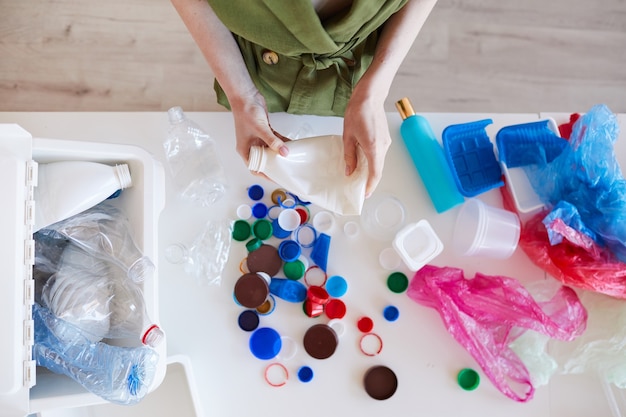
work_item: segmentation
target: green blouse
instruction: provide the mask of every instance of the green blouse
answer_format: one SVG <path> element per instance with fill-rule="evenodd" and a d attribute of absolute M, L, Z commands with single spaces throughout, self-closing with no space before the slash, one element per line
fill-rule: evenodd
<path fill-rule="evenodd" d="M 208 0 L 215 13 L 234 35 L 253 81 L 265 99 L 270 112 L 285 111 L 289 113 L 342 116 L 353 88 L 371 63 L 378 38 L 378 30 L 385 21 L 409 0 L 354 0 L 351 7 L 340 15 L 321 21 L 310 0 Z M 215 87 L 219 104 L 229 107 L 226 96 L 216 80 Z"/>

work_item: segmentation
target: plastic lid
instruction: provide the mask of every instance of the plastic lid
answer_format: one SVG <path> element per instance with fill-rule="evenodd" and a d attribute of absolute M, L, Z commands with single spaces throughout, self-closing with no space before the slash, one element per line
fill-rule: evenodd
<path fill-rule="evenodd" d="M 283 240 L 279 245 L 278 251 L 281 258 L 286 262 L 292 262 L 298 259 L 301 253 L 301 247 L 296 241 L 292 240 Z"/>
<path fill-rule="evenodd" d="M 287 199 L 287 195 L 286 190 L 282 189 L 279 188 L 274 190 L 271 195 L 271 199 L 274 204 L 279 204 Z"/>
<path fill-rule="evenodd" d="M 273 221 L 278 218 L 279 214 L 283 210 L 280 206 L 276 205 L 273 205 L 268 208 L 267 215 L 268 218 Z"/>
<path fill-rule="evenodd" d="M 247 263 L 248 269 L 252 272 L 264 272 L 273 277 L 279 272 L 282 266 L 283 262 L 279 255 L 278 251 L 274 246 L 263 244 L 258 249 L 253 251 L 248 254 Z"/>
<path fill-rule="evenodd" d="M 277 219 L 273 219 L 272 222 L 273 234 L 276 238 L 281 239 L 282 239 L 286 238 L 290 236 L 292 232 L 291 231 L 287 231 L 281 228 L 279 224 Z"/>
<path fill-rule="evenodd" d="M 333 227 L 335 222 L 333 214 L 327 211 L 319 211 L 313 218 L 313 226 L 319 231 L 324 232 L 329 231 Z"/>
<path fill-rule="evenodd" d="M 249 341 L 249 347 L 253 355 L 258 358 L 264 360 L 268 360 L 277 356 L 280 351 L 282 346 L 282 342 L 280 334 L 274 329 L 267 327 L 263 327 L 255 330 L 252 334 Z"/>
<path fill-rule="evenodd" d="M 294 239 L 304 248 L 308 248 L 313 247 L 317 238 L 317 232 L 314 227 L 307 223 L 306 223 L 299 226 L 294 232 Z"/>
<path fill-rule="evenodd" d="M 252 231 L 253 235 L 261 240 L 267 240 L 272 236 L 273 232 L 273 227 L 270 221 L 265 219 L 258 219 L 253 223 L 252 227 Z"/>
<path fill-rule="evenodd" d="M 389 275 L 387 281 L 387 285 L 390 290 L 395 293 L 400 293 L 404 292 L 408 288 L 409 282 L 408 277 L 404 273 L 396 271 Z"/>
<path fill-rule="evenodd" d="M 237 208 L 236 212 L 239 219 L 241 219 L 246 220 L 250 218 L 252 214 L 252 210 L 250 206 L 246 204 L 242 204 L 237 207 Z"/>
<path fill-rule="evenodd" d="M 282 347 L 278 356 L 279 360 L 287 361 L 293 358 L 296 354 L 298 350 L 298 344 L 290 337 L 286 336 L 282 336 L 281 339 Z"/>
<path fill-rule="evenodd" d="M 303 344 L 306 352 L 312 357 L 318 359 L 326 359 L 333 355 L 338 344 L 338 337 L 334 330 L 326 324 L 316 324 L 309 328 L 304 335 Z"/>
<path fill-rule="evenodd" d="M 301 366 L 298 370 L 297 374 L 298 378 L 301 382 L 307 383 L 311 381 L 313 379 L 314 373 L 312 369 L 308 366 Z"/>
<path fill-rule="evenodd" d="M 323 305 L 329 302 L 329 295 L 327 291 L 323 287 L 317 286 L 311 286 L 307 289 L 306 298 L 314 303 Z"/>
<path fill-rule="evenodd" d="M 383 311 L 383 315 L 386 320 L 390 322 L 394 322 L 395 321 L 399 318 L 399 311 L 397 307 L 390 305 L 385 307 Z"/>
<path fill-rule="evenodd" d="M 299 214 L 300 218 L 300 223 L 303 224 L 308 222 L 310 217 L 310 212 L 308 208 L 308 207 L 300 205 L 299 205 L 295 207 L 296 212 Z"/>
<path fill-rule="evenodd" d="M 349 221 L 344 224 L 344 234 L 349 238 L 355 238 L 359 233 L 360 228 L 359 227 L 358 223 L 354 221 Z"/>
<path fill-rule="evenodd" d="M 184 113 L 182 107 L 178 106 L 173 106 L 175 107 L 171 107 L 168 111 L 168 119 L 171 124 L 174 124 L 179 123 L 184 120 L 186 118 Z"/>
<path fill-rule="evenodd" d="M 328 325 L 330 327 L 334 330 L 339 338 L 341 338 L 345 333 L 345 325 L 344 321 L 338 318 L 337 319 L 333 319 L 329 320 Z"/>
<path fill-rule="evenodd" d="M 380 365 L 369 368 L 364 377 L 363 381 L 365 390 L 370 397 L 379 400 L 385 400 L 393 396 L 397 389 L 398 381 L 394 372 L 390 368 Z"/>
<path fill-rule="evenodd" d="M 263 219 L 267 214 L 268 210 L 267 206 L 263 203 L 260 202 L 255 204 L 252 207 L 252 214 L 255 218 L 259 219 Z"/>
<path fill-rule="evenodd" d="M 245 220 L 239 219 L 234 222 L 232 236 L 234 240 L 239 241 L 244 241 L 250 237 L 251 233 L 251 227 L 249 223 Z"/>
<path fill-rule="evenodd" d="M 387 240 L 391 241 L 398 231 L 404 227 L 406 219 L 406 211 L 404 206 L 401 201 L 394 197 L 384 193 L 376 194 L 365 200 L 361 217 L 361 223 L 364 230 L 373 238 L 384 241 Z"/>
<path fill-rule="evenodd" d="M 247 242 L 246 245 L 248 252 L 252 252 L 258 250 L 263 244 L 262 240 L 255 237 Z"/>
<path fill-rule="evenodd" d="M 296 210 L 288 208 L 283 210 L 278 217 L 278 223 L 280 227 L 284 230 L 289 231 L 293 231 L 297 229 L 301 222 L 300 216 Z"/>
<path fill-rule="evenodd" d="M 259 306 L 254 310 L 260 315 L 266 316 L 274 312 L 276 304 L 275 299 L 272 295 L 271 293 L 266 300 Z"/>
<path fill-rule="evenodd" d="M 264 303 L 269 294 L 269 287 L 266 281 L 256 273 L 248 273 L 241 276 L 237 281 L 234 288 L 234 295 L 237 302 L 244 307 L 255 309 Z"/>
<path fill-rule="evenodd" d="M 338 298 L 343 296 L 347 291 L 348 286 L 347 282 L 343 277 L 338 275 L 335 275 L 328 278 L 326 284 L 326 290 L 330 296 Z"/>
<path fill-rule="evenodd" d="M 326 315 L 329 319 L 340 319 L 344 317 L 347 311 L 346 305 L 342 300 L 336 299 L 331 299 L 325 306 L 324 311 Z"/>
<path fill-rule="evenodd" d="M 295 260 L 291 262 L 286 262 L 283 266 L 283 271 L 286 277 L 290 279 L 295 280 L 301 279 L 304 275 L 305 267 L 304 263 L 300 260 Z"/>
<path fill-rule="evenodd" d="M 314 245 L 310 255 L 310 259 L 314 261 L 323 271 L 327 271 L 327 265 L 329 249 L 331 237 L 325 233 L 321 233 L 317 238 Z"/>
<path fill-rule="evenodd" d="M 357 326 L 360 331 L 364 333 L 368 333 L 372 331 L 374 324 L 372 319 L 366 316 L 362 316 L 357 322 Z"/>
<path fill-rule="evenodd" d="M 144 334 L 142 340 L 143 344 L 152 348 L 156 348 L 162 342 L 165 337 L 165 335 L 158 325 L 152 324 Z"/>
<path fill-rule="evenodd" d="M 270 292 L 278 297 L 287 301 L 296 303 L 299 302 L 303 302 L 307 297 L 307 288 L 301 282 L 283 278 L 272 278 L 270 285 Z"/>
<path fill-rule="evenodd" d="M 478 373 L 474 370 L 469 368 L 461 369 L 457 375 L 457 381 L 460 387 L 466 391 L 470 391 L 475 389 L 479 386 L 480 382 L 480 377 Z"/>
<path fill-rule="evenodd" d="M 262 199 L 264 195 L 264 191 L 263 187 L 257 184 L 254 184 L 248 188 L 248 195 L 252 200 L 257 201 Z"/>
<path fill-rule="evenodd" d="M 258 326 L 260 321 L 258 314 L 255 310 L 245 310 L 239 315 L 238 320 L 238 324 L 241 329 L 245 331 L 251 331 L 255 330 Z"/>
<path fill-rule="evenodd" d="M 391 247 L 389 247 L 382 250 L 379 255 L 379 262 L 381 266 L 385 269 L 390 271 L 395 270 L 399 267 L 402 261 L 399 255 L 396 250 Z"/>

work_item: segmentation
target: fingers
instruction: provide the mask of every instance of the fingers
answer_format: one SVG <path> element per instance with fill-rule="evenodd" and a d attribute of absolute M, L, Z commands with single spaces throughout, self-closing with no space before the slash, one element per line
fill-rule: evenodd
<path fill-rule="evenodd" d="M 358 144 L 354 138 L 344 135 L 343 139 L 344 145 L 345 176 L 348 176 L 352 174 L 356 168 L 357 164 L 357 148 Z"/>

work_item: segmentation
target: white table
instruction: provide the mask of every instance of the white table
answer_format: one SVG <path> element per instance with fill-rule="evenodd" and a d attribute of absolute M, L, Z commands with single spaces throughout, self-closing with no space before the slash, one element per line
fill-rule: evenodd
<path fill-rule="evenodd" d="M 291 375 L 285 387 L 272 388 L 263 380 L 263 372 L 268 363 L 255 358 L 248 349 L 248 335 L 237 327 L 237 316 L 243 310 L 232 301 L 233 285 L 240 275 L 239 264 L 247 251 L 242 243 L 234 242 L 221 286 L 200 287 L 185 274 L 181 266 L 167 263 L 163 250 L 173 243 L 190 243 L 208 219 L 234 218 L 237 205 L 249 201 L 245 189 L 256 182 L 271 191 L 275 186 L 250 174 L 234 150 L 234 128 L 230 113 L 188 113 L 189 117 L 201 124 L 219 142 L 230 183 L 228 197 L 209 210 L 196 209 L 176 199 L 167 179 L 167 202 L 160 221 L 158 266 L 160 302 L 160 321 L 167 334 L 168 355 L 185 354 L 191 359 L 201 406 L 207 416 L 249 416 L 253 415 L 290 416 L 346 415 L 511 416 L 609 416 L 609 409 L 599 384 L 590 378 L 570 376 L 555 377 L 548 387 L 539 387 L 530 403 L 519 404 L 501 394 L 482 373 L 473 359 L 448 333 L 435 311 L 416 304 L 404 294 L 394 294 L 386 288 L 387 271 L 378 264 L 378 255 L 389 243 L 368 238 L 362 229 L 357 240 L 343 234 L 343 223 L 359 218 L 337 218 L 332 238 L 328 273 L 343 275 L 349 282 L 348 292 L 343 298 L 348 307 L 346 330 L 334 355 L 322 361 L 308 357 L 300 342 L 306 328 L 327 319 L 305 317 L 300 306 L 279 300 L 275 313 L 261 318 L 262 325 L 270 326 L 298 342 L 299 350 L 294 358 L 284 363 Z M 427 218 L 446 246 L 442 254 L 433 261 L 433 265 L 461 267 L 469 277 L 476 272 L 514 277 L 525 283 L 545 279 L 545 273 L 533 265 L 519 249 L 510 259 L 460 258 L 449 248 L 458 207 L 437 216 L 429 201 L 399 137 L 400 116 L 390 112 L 389 123 L 394 141 L 389 151 L 383 178 L 376 193 L 388 193 L 400 199 L 407 209 L 408 223 Z M 8 113 L 0 113 L 0 122 L 17 122 L 36 137 L 137 144 L 163 162 L 162 144 L 167 127 L 166 113 Z M 507 125 L 538 120 L 540 114 L 425 114 L 438 136 L 447 125 L 491 118 L 493 131 Z M 384 402 L 371 399 L 362 388 L 362 378 L 368 368 L 379 363 L 388 366 L 397 374 L 399 385 L 394 396 Z M 275 114 L 272 118 L 273 128 L 284 134 L 294 133 L 307 122 L 316 134 L 342 133 L 341 119 Z M 356 321 L 362 314 L 374 318 L 374 329 L 383 339 L 384 347 L 380 355 L 368 358 L 359 351 Z M 456 373 L 465 366 L 479 370 L 482 379 L 477 391 L 461 391 L 456 382 Z M 315 372 L 314 380 L 307 384 L 298 381 L 294 373 L 302 365 L 309 365 Z M 390 303 L 400 309 L 400 319 L 392 323 L 384 321 L 381 310 Z M 484 202 L 500 205 L 499 191 L 493 190 L 480 196 Z M 622 166 L 626 166 L 626 152 L 623 133 L 617 147 Z M 562 123 L 568 114 L 549 114 Z M 620 116 L 624 127 L 626 118 Z"/>

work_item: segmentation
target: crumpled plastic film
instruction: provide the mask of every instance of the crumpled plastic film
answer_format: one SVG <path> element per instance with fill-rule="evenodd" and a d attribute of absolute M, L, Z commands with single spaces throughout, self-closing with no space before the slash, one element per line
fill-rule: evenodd
<path fill-rule="evenodd" d="M 534 189 L 543 201 L 551 208 L 563 200 L 576 207 L 583 223 L 598 236 L 596 242 L 602 246 L 606 246 L 622 261 L 626 261 L 626 184 L 612 146 L 619 136 L 619 126 L 616 116 L 604 105 L 596 105 L 577 120 L 573 127 L 568 145 L 551 163 L 527 166 L 525 170 Z"/>
<path fill-rule="evenodd" d="M 489 276 L 479 273 L 472 279 L 466 279 L 461 269 L 449 267 L 437 267 L 428 265 L 417 271 L 411 282 L 407 293 L 410 298 L 420 304 L 437 310 L 450 334 L 473 356 L 487 376 L 504 395 L 519 402 L 526 402 L 533 397 L 534 389 L 528 369 L 509 345 L 528 329 L 562 340 L 571 340 L 582 334 L 586 327 L 587 313 L 574 291 L 567 287 L 561 287 L 549 301 L 536 302 L 526 289 L 515 279 L 502 276 Z"/>

